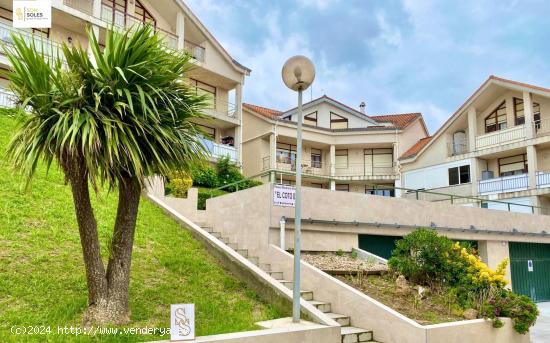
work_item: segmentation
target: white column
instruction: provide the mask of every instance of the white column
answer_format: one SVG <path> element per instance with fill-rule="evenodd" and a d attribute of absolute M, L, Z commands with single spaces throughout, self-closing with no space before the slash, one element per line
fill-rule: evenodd
<path fill-rule="evenodd" d="M 479 162 L 478 158 L 473 158 L 471 159 L 470 170 L 470 177 L 472 188 L 472 196 L 477 196 L 478 194 L 479 169 L 478 162 Z"/>
<path fill-rule="evenodd" d="M 242 132 L 243 128 L 242 117 L 242 83 L 238 83 L 235 89 L 235 111 L 236 117 L 239 123 L 238 127 L 235 130 L 235 144 L 237 148 L 238 162 L 242 167 L 243 160 L 242 155 Z"/>
<path fill-rule="evenodd" d="M 529 139 L 534 138 L 535 134 L 534 132 L 534 128 L 533 124 L 534 120 L 532 108 L 532 96 L 530 92 L 525 91 L 523 92 L 524 112 L 525 120 L 526 138 Z"/>
<path fill-rule="evenodd" d="M 271 133 L 269 137 L 269 144 L 270 142 L 269 151 L 269 170 L 275 170 L 276 168 L 276 137 L 275 133 Z M 275 181 L 275 173 L 271 171 L 270 176 L 270 181 L 273 182 Z"/>
<path fill-rule="evenodd" d="M 92 16 L 97 18 L 101 18 L 101 6 L 102 0 L 93 0 L 92 9 Z"/>
<path fill-rule="evenodd" d="M 529 185 L 529 189 L 536 189 L 536 175 L 538 167 L 537 162 L 537 155 L 536 146 L 532 145 L 528 145 L 527 148 L 527 157 L 528 171 Z M 526 119 L 527 121 L 527 116 Z"/>
<path fill-rule="evenodd" d="M 135 11 L 135 0 L 127 0 L 126 3 L 126 13 L 132 15 L 134 15 Z"/>
<path fill-rule="evenodd" d="M 179 50 L 184 49 L 185 31 L 185 18 L 183 12 L 178 12 L 176 16 L 176 33 L 178 37 L 178 40 L 177 47 Z"/>
<path fill-rule="evenodd" d="M 335 145 L 330 145 L 330 176 L 333 177 L 335 176 Z M 330 190 L 335 190 L 335 180 L 331 178 L 330 183 Z"/>
<path fill-rule="evenodd" d="M 469 152 L 472 152 L 476 150 L 476 146 L 477 126 L 477 115 L 476 110 L 473 106 L 468 109 L 468 140 Z"/>

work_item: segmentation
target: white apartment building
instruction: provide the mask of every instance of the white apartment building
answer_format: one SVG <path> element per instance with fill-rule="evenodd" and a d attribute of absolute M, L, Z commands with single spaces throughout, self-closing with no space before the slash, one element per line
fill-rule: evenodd
<path fill-rule="evenodd" d="M 415 113 L 384 115 L 366 115 L 364 103 L 356 110 L 327 96 L 322 96 L 303 105 L 303 160 L 301 161 L 305 186 L 378 195 L 395 196 L 394 186 L 400 186 L 400 175 L 398 161 L 399 153 L 409 149 L 421 137 L 426 137 L 428 133 L 421 114 Z M 292 185 L 295 179 L 296 157 L 296 132 L 297 108 L 282 112 L 245 103 L 243 114 L 243 136 L 244 174 L 249 177 L 261 175 L 264 182 L 269 180 Z"/>
<path fill-rule="evenodd" d="M 205 142 L 214 160 L 218 157 L 226 155 L 240 165 L 242 161 L 241 147 L 242 125 L 242 89 L 244 81 L 250 70 L 235 61 L 212 35 L 182 0 L 52 0 L 52 27 L 48 29 L 17 29 L 12 26 L 13 0 L 0 0 L 0 39 L 8 45 L 11 41 L 11 34 L 21 34 L 30 42 L 34 41 L 40 46 L 44 46 L 46 53 L 58 55 L 62 43 L 79 44 L 84 47 L 88 46 L 86 28 L 91 27 L 98 36 L 100 44 L 104 42 L 106 30 L 113 26 L 122 28 L 145 23 L 151 24 L 157 32 L 163 36 L 167 47 L 176 50 L 186 49 L 193 57 L 196 66 L 189 76 L 189 81 L 198 93 L 210 95 L 211 103 L 207 111 L 209 119 L 198 122 L 207 134 Z M 0 80 L 0 106 L 13 107 L 7 80 Z M 0 69 L 10 69 L 9 63 L 4 55 L 0 55 Z"/>
<path fill-rule="evenodd" d="M 490 76 L 460 107 L 442 126 L 433 136 L 421 139 L 401 156 L 400 160 L 403 170 L 403 186 L 410 189 L 421 189 L 453 194 L 460 196 L 471 196 L 489 200 L 501 200 L 520 205 L 516 206 L 492 202 L 462 200 L 464 203 L 484 207 L 522 212 L 544 213 L 550 206 L 550 89 Z"/>

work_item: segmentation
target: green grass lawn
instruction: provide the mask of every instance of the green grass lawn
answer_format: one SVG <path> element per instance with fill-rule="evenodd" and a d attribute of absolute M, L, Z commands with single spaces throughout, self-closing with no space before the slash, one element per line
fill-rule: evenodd
<path fill-rule="evenodd" d="M 139 335 L 64 336 L 57 334 L 58 326 L 78 326 L 87 305 L 87 293 L 81 249 L 70 190 L 64 183 L 62 173 L 54 167 L 47 174 L 44 167 L 40 167 L 30 188 L 24 192 L 22 178 L 14 173 L 5 161 L 5 148 L 16 126 L 14 120 L 0 112 L 0 206 L 0 342 L 36 341 L 121 342 L 156 340 L 161 336 Z M 176 303 L 195 303 L 197 336 L 254 329 L 254 322 L 278 317 L 278 313 L 271 307 L 262 302 L 241 282 L 224 270 L 188 232 L 150 203 L 142 199 L 139 212 L 135 238 L 130 289 L 131 327 L 169 327 L 169 305 Z M 114 222 L 117 197 L 116 192 L 104 192 L 93 199 L 104 257 Z M 27 326 L 45 325 L 51 327 L 52 334 L 17 336 L 10 334 L 12 325 Z"/>

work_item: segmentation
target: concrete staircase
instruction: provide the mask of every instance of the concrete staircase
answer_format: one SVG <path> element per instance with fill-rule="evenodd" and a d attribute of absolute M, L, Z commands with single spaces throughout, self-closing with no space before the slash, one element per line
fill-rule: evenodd
<path fill-rule="evenodd" d="M 314 297 L 314 292 L 310 290 L 301 290 L 300 293 L 302 298 L 307 301 L 321 311 L 325 313 L 334 320 L 341 326 L 341 343 L 352 343 L 365 342 L 378 343 L 373 340 L 373 331 L 351 326 L 351 318 L 344 314 L 335 313 L 331 312 L 331 304 L 327 302 L 316 300 Z M 258 257 L 253 256 L 249 256 L 248 250 L 239 248 L 237 243 L 232 241 L 228 238 L 223 236 L 221 232 L 216 232 L 213 227 L 202 224 L 201 227 L 213 236 L 221 241 L 254 264 L 267 273 L 273 278 L 288 288 L 292 289 L 292 281 L 284 279 L 283 272 L 272 269 L 270 264 L 261 263 Z"/>

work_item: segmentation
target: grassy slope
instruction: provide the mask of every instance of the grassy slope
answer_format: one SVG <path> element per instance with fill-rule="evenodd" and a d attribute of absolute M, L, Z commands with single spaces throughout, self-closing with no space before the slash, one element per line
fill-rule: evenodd
<path fill-rule="evenodd" d="M 87 292 L 79 238 L 69 188 L 64 184 L 61 172 L 53 167 L 46 176 L 45 168 L 40 167 L 29 190 L 22 192 L 22 179 L 11 171 L 5 160 L 5 148 L 15 127 L 15 121 L 0 113 L 0 180 L 0 341 L 138 341 L 158 339 L 158 336 L 117 336 L 83 337 L 50 335 L 44 336 L 14 336 L 9 333 L 11 325 L 52 325 L 52 331 L 57 332 L 57 325 L 78 325 L 87 302 Z M 132 312 L 132 327 L 169 327 L 169 303 L 196 303 L 197 335 L 203 335 L 252 329 L 255 321 L 277 317 L 275 310 L 259 301 L 243 284 L 223 270 L 201 245 L 175 222 L 150 203 L 141 200 L 134 249 L 130 290 L 130 305 Z M 103 192 L 94 202 L 104 257 L 113 224 L 118 194 Z"/>

